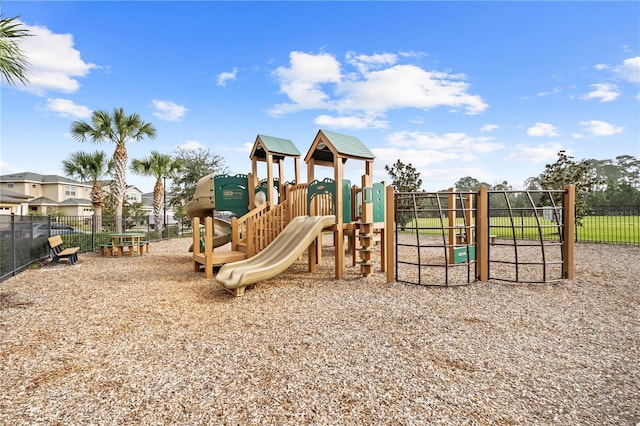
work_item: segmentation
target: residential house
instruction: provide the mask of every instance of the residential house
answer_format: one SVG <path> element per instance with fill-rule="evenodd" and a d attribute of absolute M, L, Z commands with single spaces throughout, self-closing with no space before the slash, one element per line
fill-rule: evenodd
<path fill-rule="evenodd" d="M 68 216 L 93 216 L 93 209 L 90 197 L 92 185 L 56 175 L 44 175 L 28 172 L 0 175 L 0 214 L 32 215 L 50 215 L 59 213 Z"/>
<path fill-rule="evenodd" d="M 174 216 L 175 214 L 173 207 L 170 204 L 171 197 L 170 194 L 166 194 L 166 199 L 161 211 L 161 216 L 166 217 L 165 224 L 168 225 L 175 225 L 177 221 Z M 154 196 L 153 192 L 152 192 L 142 194 L 142 208 L 145 214 L 149 215 L 151 223 L 153 223 L 154 217 L 153 205 L 154 201 Z"/>

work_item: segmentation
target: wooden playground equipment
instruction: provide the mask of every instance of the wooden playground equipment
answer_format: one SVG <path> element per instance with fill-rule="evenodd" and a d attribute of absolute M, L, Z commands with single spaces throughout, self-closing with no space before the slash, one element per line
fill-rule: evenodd
<path fill-rule="evenodd" d="M 490 191 L 484 186 L 476 192 L 455 192 L 451 189 L 437 193 L 394 193 L 395 209 L 389 209 L 387 221 L 392 222 L 391 215 L 395 215 L 401 224 L 396 223 L 395 235 L 404 234 L 403 241 L 396 244 L 388 262 L 396 264 L 387 269 L 387 280 L 430 286 L 464 285 L 476 281 L 486 282 L 490 280 L 533 283 L 544 283 L 574 278 L 575 209 L 575 187 L 567 184 L 563 190 L 517 191 Z M 534 199 L 547 199 L 551 206 L 540 207 Z M 553 213 L 546 220 L 543 213 L 548 210 Z M 520 201 L 517 205 L 511 200 L 517 196 Z"/>
<path fill-rule="evenodd" d="M 322 259 L 322 237 L 324 233 L 333 233 L 335 279 L 343 279 L 345 267 L 345 253 L 351 253 L 352 266 L 359 265 L 361 276 L 366 277 L 374 273 L 374 265 L 378 263 L 388 282 L 413 282 L 403 278 L 399 272 L 401 268 L 417 268 L 418 284 L 422 284 L 423 271 L 444 268 L 444 285 L 449 285 L 451 272 L 464 268 L 467 283 L 502 278 L 491 275 L 489 265 L 509 262 L 491 258 L 491 246 L 507 244 L 502 240 L 496 241 L 496 234 L 501 230 L 489 224 L 490 197 L 486 187 L 475 193 L 395 193 L 393 187 L 373 182 L 373 155 L 358 138 L 319 129 L 304 159 L 307 167 L 307 183 L 300 183 L 300 152 L 290 140 L 257 134 L 250 156 L 252 165 L 250 174 L 230 176 L 226 175 L 202 177 L 194 198 L 186 207 L 193 224 L 193 265 L 195 272 L 204 269 L 205 277 L 214 279 L 214 267 L 220 267 L 215 279 L 234 295 L 241 296 L 248 285 L 268 279 L 282 272 L 307 252 L 308 271 L 313 274 Z M 562 223 L 553 225 L 560 233 L 562 278 L 573 278 L 574 189 L 567 187 L 562 206 Z M 364 162 L 364 172 L 359 187 L 344 178 L 345 165 L 350 159 Z M 515 281 L 522 281 L 517 269 L 524 261 L 518 257 L 514 220 L 509 227 L 513 230 L 516 258 L 511 263 L 516 266 Z M 333 171 L 333 178 L 315 179 L 315 167 L 330 167 Z M 231 212 L 236 215 L 229 224 L 213 217 L 215 212 Z M 286 182 L 284 161 L 293 159 L 293 180 Z M 542 257 L 543 281 L 547 281 L 546 268 L 550 261 L 545 257 L 545 243 L 541 237 Z M 261 161 L 266 163 L 266 179 L 258 179 L 258 165 Z M 407 233 L 415 234 L 416 243 L 408 244 L 397 237 L 401 234 L 405 240 Z M 444 254 L 444 261 L 434 262 L 430 249 Z M 401 215 L 410 216 L 401 229 L 397 220 Z M 230 242 L 230 250 L 214 250 L 219 245 Z M 539 231 L 545 227 L 539 221 L 536 225 Z M 375 252 L 380 252 L 379 263 L 374 258 Z M 406 260 L 399 252 L 412 254 Z M 423 220 L 431 221 L 431 225 L 420 225 Z M 278 176 L 274 177 L 273 166 L 277 166 Z M 506 211 L 513 218 L 513 208 Z M 429 240 L 423 237 L 436 235 Z M 203 224 L 203 236 L 199 231 Z"/>
<path fill-rule="evenodd" d="M 193 250 L 193 267 L 198 272 L 203 266 L 206 278 L 214 278 L 213 267 L 227 264 L 218 272 L 217 279 L 225 275 L 227 271 L 240 266 L 239 262 L 255 257 L 272 246 L 274 242 L 297 217 L 333 217 L 332 222 L 318 230 L 316 226 L 304 232 L 314 232 L 308 247 L 308 271 L 314 273 L 322 255 L 322 233 L 333 232 L 335 272 L 335 279 L 341 279 L 344 275 L 346 249 L 352 253 L 353 262 L 359 264 L 362 276 L 370 276 L 374 271 L 375 236 L 380 235 L 380 240 L 384 242 L 385 183 L 373 183 L 373 155 L 358 138 L 319 129 L 305 157 L 308 183 L 300 183 L 299 152 L 292 142 L 286 139 L 258 135 L 251 151 L 252 171 L 249 175 L 224 176 L 211 176 L 211 194 L 200 201 L 200 209 L 191 208 L 194 233 Z M 213 242 L 216 232 L 213 215 L 213 210 L 230 211 L 239 216 L 231 220 L 230 233 L 231 250 L 227 251 L 215 251 Z M 254 282 L 271 277 L 274 269 L 256 262 L 254 269 L 270 269 L 253 279 L 237 278 L 242 284 L 226 282 L 222 284 L 235 295 L 242 295 L 246 286 Z M 358 160 L 366 164 L 360 188 L 344 178 L 344 166 L 350 160 Z M 286 252 L 285 244 L 279 242 L 280 257 L 291 263 L 299 258 L 299 246 Z M 288 157 L 294 160 L 293 182 L 285 182 L 284 162 Z M 333 178 L 315 179 L 315 167 L 328 167 L 333 169 Z M 266 162 L 267 176 L 264 180 L 258 179 L 258 162 Z M 381 269 L 386 269 L 386 251 L 381 249 Z M 202 223 L 204 227 L 203 245 L 197 231 Z M 274 165 L 278 165 L 278 178 L 272 173 Z M 267 199 L 264 204 L 255 204 L 257 198 Z M 290 237 L 305 239 L 306 235 Z M 346 248 L 344 242 L 346 236 L 349 240 Z"/>

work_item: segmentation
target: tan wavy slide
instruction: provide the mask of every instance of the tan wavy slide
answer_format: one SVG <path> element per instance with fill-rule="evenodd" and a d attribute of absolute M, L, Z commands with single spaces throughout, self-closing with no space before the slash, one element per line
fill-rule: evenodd
<path fill-rule="evenodd" d="M 321 234 L 323 229 L 335 225 L 335 215 L 328 216 L 301 216 L 294 218 L 276 238 L 266 248 L 256 255 L 248 259 L 226 264 L 219 270 L 215 279 L 226 288 L 231 290 L 241 288 L 254 283 L 269 279 L 283 272 L 297 260 L 317 237 Z"/>

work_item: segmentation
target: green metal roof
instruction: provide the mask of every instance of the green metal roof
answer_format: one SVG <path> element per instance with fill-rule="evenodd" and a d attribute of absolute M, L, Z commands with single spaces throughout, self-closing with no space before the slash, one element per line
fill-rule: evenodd
<path fill-rule="evenodd" d="M 375 159 L 375 155 L 356 137 L 341 134 L 326 130 L 321 130 L 322 133 L 335 148 L 340 155 L 369 159 Z"/>
<path fill-rule="evenodd" d="M 259 134 L 258 136 L 262 142 L 266 150 L 273 154 L 279 154 L 281 155 L 298 157 L 301 155 L 299 151 L 296 147 L 291 140 L 269 136 Z"/>

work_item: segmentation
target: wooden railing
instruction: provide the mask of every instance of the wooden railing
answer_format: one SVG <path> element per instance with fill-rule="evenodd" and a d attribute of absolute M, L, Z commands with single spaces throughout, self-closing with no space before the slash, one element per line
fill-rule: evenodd
<path fill-rule="evenodd" d="M 232 250 L 244 251 L 248 258 L 258 253 L 269 245 L 286 226 L 290 220 L 288 213 L 288 207 L 286 203 L 282 203 L 271 208 L 266 204 L 251 211 L 240 218 L 236 218 L 232 219 Z"/>
<path fill-rule="evenodd" d="M 291 214 L 291 218 L 299 216 L 303 216 L 307 215 L 307 204 L 308 184 L 304 183 L 300 184 L 296 184 L 286 190 L 286 199 L 289 206 L 289 210 Z"/>
<path fill-rule="evenodd" d="M 249 223 L 253 223 L 257 218 L 268 213 L 268 209 L 269 205 L 266 203 L 254 209 L 239 218 L 232 218 L 232 233 L 231 237 L 232 245 L 231 250 L 236 251 L 243 251 L 247 253 L 247 257 L 250 257 L 249 245 L 251 244 L 252 239 L 253 229 L 250 228 Z"/>
<path fill-rule="evenodd" d="M 308 215 L 334 215 L 334 203 L 330 194 L 319 194 L 314 197 L 309 208 L 307 202 L 308 184 L 297 184 L 287 189 L 286 196 L 286 201 L 270 208 L 268 203 L 252 210 L 240 218 L 232 218 L 232 250 L 245 252 L 248 258 L 258 253 L 268 246 L 280 233 L 294 217 Z"/>

